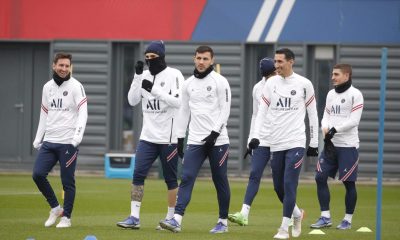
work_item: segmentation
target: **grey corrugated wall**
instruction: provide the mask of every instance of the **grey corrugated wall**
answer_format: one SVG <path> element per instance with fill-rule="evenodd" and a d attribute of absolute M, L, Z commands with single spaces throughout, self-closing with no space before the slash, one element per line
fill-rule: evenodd
<path fill-rule="evenodd" d="M 102 163 L 104 154 L 107 150 L 108 141 L 109 121 L 108 115 L 109 107 L 109 97 L 111 60 L 111 50 L 110 43 L 106 41 L 55 41 L 52 46 L 52 50 L 53 54 L 59 51 L 65 51 L 70 53 L 74 56 L 72 60 L 73 66 L 73 76 L 83 84 L 88 98 L 88 113 L 89 115 L 84 137 L 80 147 L 79 164 L 84 165 L 97 164 Z"/>

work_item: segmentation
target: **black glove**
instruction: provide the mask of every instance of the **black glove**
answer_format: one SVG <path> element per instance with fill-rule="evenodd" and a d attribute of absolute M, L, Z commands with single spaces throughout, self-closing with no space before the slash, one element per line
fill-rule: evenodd
<path fill-rule="evenodd" d="M 178 138 L 177 148 L 178 154 L 178 155 L 182 160 L 184 156 L 184 138 Z"/>
<path fill-rule="evenodd" d="M 325 139 L 330 140 L 331 140 L 337 131 L 336 130 L 333 126 L 326 134 L 325 137 Z"/>
<path fill-rule="evenodd" d="M 215 144 L 216 142 L 216 140 L 220 134 L 220 133 L 213 131 L 211 131 L 210 135 L 209 135 L 201 141 L 205 141 L 204 146 L 206 149 L 207 150 L 211 149 Z"/>
<path fill-rule="evenodd" d="M 153 87 L 153 83 L 150 81 L 146 79 L 142 80 L 142 88 L 150 93 L 151 93 L 152 87 Z"/>
<path fill-rule="evenodd" d="M 337 156 L 337 153 L 334 145 L 330 139 L 324 139 L 325 144 L 324 145 L 324 149 L 325 155 L 328 159 L 332 160 L 336 160 Z"/>
<path fill-rule="evenodd" d="M 248 148 L 252 150 L 257 148 L 258 147 L 260 143 L 259 139 L 253 138 L 252 138 L 248 145 Z"/>
<path fill-rule="evenodd" d="M 135 73 L 138 74 L 142 74 L 143 72 L 144 62 L 142 61 L 137 61 L 135 65 Z"/>
<path fill-rule="evenodd" d="M 309 156 L 314 156 L 312 157 L 318 156 L 319 153 L 318 148 L 310 147 L 308 147 L 306 155 Z"/>
<path fill-rule="evenodd" d="M 245 158 L 249 155 L 252 156 L 252 149 L 248 148 L 247 149 L 243 158 L 243 159 L 247 159 Z"/>

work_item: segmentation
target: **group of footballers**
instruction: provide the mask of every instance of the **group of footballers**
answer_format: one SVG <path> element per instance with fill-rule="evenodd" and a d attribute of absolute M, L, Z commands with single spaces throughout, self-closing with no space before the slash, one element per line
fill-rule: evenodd
<path fill-rule="evenodd" d="M 291 49 L 284 48 L 277 50 L 273 59 L 265 58 L 260 61 L 260 70 L 263 77 L 253 88 L 253 111 L 246 155 L 251 155 L 251 172 L 241 211 L 233 214 L 228 214 L 230 201 L 230 189 L 227 174 L 229 143 L 227 127 L 231 104 L 231 92 L 228 80 L 214 70 L 214 52 L 211 47 L 203 45 L 195 49 L 193 75 L 186 80 L 178 69 L 168 67 L 165 60 L 165 46 L 163 41 L 152 41 L 145 50 L 145 63 L 139 60 L 135 65 L 135 74 L 128 95 L 129 104 L 134 106 L 142 102 L 143 126 L 136 152 L 131 192 L 131 212 L 126 219 L 117 223 L 120 228 L 140 229 L 140 210 L 144 192 L 144 182 L 154 161 L 159 158 L 162 166 L 164 179 L 167 186 L 168 205 L 166 217 L 159 222 L 156 229 L 180 232 L 185 211 L 190 201 L 195 181 L 202 164 L 208 158 L 217 195 L 219 214 L 217 222 L 209 233 L 228 233 L 228 220 L 243 226 L 247 226 L 251 205 L 257 193 L 265 166 L 270 161 L 275 192 L 283 205 L 282 222 L 274 239 L 289 239 L 289 226 L 292 220 L 291 237 L 300 237 L 304 210 L 297 206 L 296 199 L 300 171 L 305 155 L 318 157 L 318 120 L 314 90 L 310 80 L 293 72 L 295 56 Z M 53 65 L 54 76 L 43 88 L 41 115 L 37 133 L 33 146 L 39 150 L 33 173 L 33 179 L 51 207 L 49 219 L 44 223 L 46 227 L 52 226 L 58 217 L 62 217 L 57 227 L 69 227 L 75 192 L 74 174 L 78 147 L 83 135 L 87 118 L 86 96 L 82 85 L 70 75 L 71 56 L 67 54 L 55 57 Z M 327 181 L 328 177 L 334 178 L 337 172 L 346 189 L 346 214 L 338 229 L 350 229 L 357 196 L 355 185 L 358 162 L 358 127 L 363 107 L 363 97 L 360 91 L 352 86 L 351 78 L 352 70 L 349 64 L 336 64 L 332 72 L 332 81 L 334 88 L 328 93 L 321 127 L 324 138 L 324 149 L 320 155 L 316 167 L 317 192 L 322 216 L 310 227 L 317 228 L 332 226 L 329 207 L 330 196 Z M 64 208 L 61 208 L 46 176 L 58 160 L 60 162 L 62 183 L 65 191 Z M 306 151 L 305 118 L 308 114 L 310 144 Z M 183 159 L 180 185 L 178 185 L 177 167 L 179 158 Z M 143 70 L 146 63 L 148 70 Z M 187 144 L 184 150 L 185 137 Z"/>

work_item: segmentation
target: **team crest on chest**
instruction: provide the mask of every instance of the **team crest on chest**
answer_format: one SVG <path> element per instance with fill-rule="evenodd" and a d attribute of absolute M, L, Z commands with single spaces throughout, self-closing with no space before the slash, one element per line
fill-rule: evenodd
<path fill-rule="evenodd" d="M 344 103 L 345 101 L 345 99 L 343 99 L 342 98 L 341 103 Z"/>
<path fill-rule="evenodd" d="M 163 87 L 164 87 L 165 83 L 166 82 L 161 82 L 160 86 Z"/>
<path fill-rule="evenodd" d="M 63 96 L 67 96 L 68 95 L 68 91 L 64 91 L 63 94 Z"/>
<path fill-rule="evenodd" d="M 211 91 L 212 87 L 211 86 L 207 86 L 206 90 L 207 88 L 207 91 Z"/>
<path fill-rule="evenodd" d="M 292 96 L 296 95 L 296 91 L 294 90 L 292 90 L 291 93 L 291 95 L 294 95 Z"/>

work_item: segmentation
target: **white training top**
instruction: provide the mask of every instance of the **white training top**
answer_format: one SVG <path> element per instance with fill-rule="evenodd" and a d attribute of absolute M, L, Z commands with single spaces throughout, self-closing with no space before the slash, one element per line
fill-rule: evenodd
<path fill-rule="evenodd" d="M 87 109 L 87 99 L 84 88 L 80 82 L 72 77 L 68 80 L 64 81 L 59 87 L 52 78 L 44 85 L 42 95 L 42 100 L 39 124 L 33 145 L 36 149 L 42 141 L 47 141 L 52 143 L 69 144 L 77 146 L 81 143 L 85 129 L 88 116 Z"/>
<path fill-rule="evenodd" d="M 189 77 L 184 83 L 182 91 L 182 106 L 179 112 L 177 135 L 181 138 L 185 136 L 190 117 L 188 144 L 204 145 L 203 144 L 202 140 L 206 137 L 213 131 L 220 133 L 219 137 L 217 138 L 215 146 L 229 144 L 229 139 L 226 127 L 230 112 L 231 100 L 231 93 L 229 84 L 226 78 L 212 70 L 204 79 L 199 79 L 193 76 Z"/>
<path fill-rule="evenodd" d="M 255 127 L 255 123 L 259 107 L 261 103 L 262 92 L 266 81 L 265 77 L 263 77 L 253 88 L 252 94 L 253 100 L 253 110 L 252 114 L 250 130 L 248 138 L 248 143 L 250 142 L 252 138 L 254 138 Z M 260 146 L 267 147 L 269 147 L 270 143 L 268 141 L 269 136 L 270 132 L 270 127 L 267 121 L 263 120 L 263 126 L 259 132 L 259 136 Z"/>
<path fill-rule="evenodd" d="M 265 121 L 270 122 L 270 147 L 272 152 L 286 150 L 298 147 L 305 148 L 306 141 L 305 128 L 305 116 L 307 111 L 309 120 L 310 132 L 310 147 L 318 147 L 318 119 L 316 107 L 316 103 L 313 86 L 310 80 L 295 73 L 285 78 L 279 75 L 274 76 L 268 79 L 263 89 L 262 102 L 259 109 L 255 123 L 255 128 L 254 133 L 256 138 L 260 139 L 260 131 Z"/>
<path fill-rule="evenodd" d="M 176 130 L 175 132 L 176 125 L 174 119 L 181 104 L 181 87 L 183 84 L 184 78 L 181 72 L 174 68 L 168 67 L 153 77 L 148 69 L 139 75 L 135 73 L 128 95 L 128 101 L 130 105 L 135 106 L 141 101 L 142 102 L 143 120 L 143 124 L 140 139 L 157 144 L 162 144 L 177 143 Z M 154 84 L 150 93 L 141 88 L 142 82 L 145 78 Z"/>
<path fill-rule="evenodd" d="M 326 104 L 324 114 L 321 123 L 321 128 L 329 129 L 333 127 L 337 130 L 337 132 L 332 139 L 333 144 L 338 147 L 359 147 L 358 127 L 362 114 L 364 101 L 362 93 L 355 87 L 352 86 L 343 93 L 336 93 L 334 89 L 329 91 L 326 100 Z"/>

